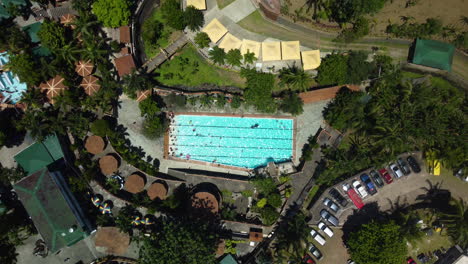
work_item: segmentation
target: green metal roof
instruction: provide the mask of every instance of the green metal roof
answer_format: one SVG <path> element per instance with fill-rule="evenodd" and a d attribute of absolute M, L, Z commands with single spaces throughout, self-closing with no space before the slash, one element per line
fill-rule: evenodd
<path fill-rule="evenodd" d="M 452 44 L 444 43 L 439 41 L 431 40 L 417 39 L 412 60 L 412 63 L 448 71 L 451 71 L 451 67 L 455 48 Z"/>
<path fill-rule="evenodd" d="M 6 9 L 1 5 L 0 6 L 0 20 L 2 19 L 6 19 L 10 18 L 10 15 Z"/>
<path fill-rule="evenodd" d="M 219 263 L 220 264 L 238 264 L 238 263 L 231 254 L 229 254 L 225 256 Z"/>
<path fill-rule="evenodd" d="M 23 27 L 22 29 L 28 34 L 30 38 L 33 43 L 37 43 L 41 41 L 40 40 L 38 36 L 38 33 L 41 28 L 42 24 L 41 22 L 39 22 Z"/>
<path fill-rule="evenodd" d="M 55 252 L 64 247 L 73 245 L 84 238 L 88 235 L 82 228 L 72 209 L 67 201 L 58 184 L 57 176 L 45 169 L 34 173 L 18 182 L 14 184 L 14 188 L 27 211 L 31 217 L 38 231 L 41 235 L 51 252 Z M 68 229 L 74 228 L 73 233 Z"/>
<path fill-rule="evenodd" d="M 39 46 L 37 46 L 32 49 L 32 53 L 36 56 L 45 57 L 50 56 L 52 54 L 50 50 L 47 48 L 41 45 Z"/>
<path fill-rule="evenodd" d="M 11 4 L 17 6 L 17 5 L 26 6 L 26 4 L 27 4 L 25 0 L 1 0 L 1 1 L 5 7 L 6 7 Z"/>
<path fill-rule="evenodd" d="M 35 172 L 39 170 L 64 157 L 63 151 L 56 135 L 52 135 L 47 137 L 44 141 L 35 143 L 30 146 L 19 153 L 14 157 L 15 161 L 25 170 L 26 174 L 30 174 Z"/>

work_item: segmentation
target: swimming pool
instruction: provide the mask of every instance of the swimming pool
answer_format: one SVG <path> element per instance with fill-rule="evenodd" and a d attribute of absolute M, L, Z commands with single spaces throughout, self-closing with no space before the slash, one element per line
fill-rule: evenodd
<path fill-rule="evenodd" d="M 19 81 L 18 77 L 14 76 L 10 71 L 4 71 L 0 73 L 0 92 L 4 97 L 3 102 L 9 101 L 10 103 L 15 104 L 20 100 L 23 94 L 27 89 L 27 85 Z M 0 67 L 2 67 L 10 61 L 6 52 L 2 52 L 4 53 L 0 53 Z"/>
<path fill-rule="evenodd" d="M 280 162 L 291 160 L 293 156 L 294 132 L 294 120 L 289 118 L 282 119 L 271 118 L 249 117 L 206 116 L 202 115 L 176 115 L 171 122 L 169 138 L 169 154 L 175 157 L 188 160 L 194 160 L 252 169 L 266 164 L 271 161 Z"/>

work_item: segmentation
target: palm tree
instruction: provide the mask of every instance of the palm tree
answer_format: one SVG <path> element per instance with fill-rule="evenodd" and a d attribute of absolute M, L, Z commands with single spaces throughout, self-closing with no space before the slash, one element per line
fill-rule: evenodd
<path fill-rule="evenodd" d="M 468 247 L 468 207 L 466 203 L 460 198 L 459 200 L 454 199 L 449 203 L 452 207 L 453 211 L 450 213 L 443 213 L 441 216 L 440 221 L 446 226 L 448 233 L 455 243 L 459 244 L 463 248 Z"/>
<path fill-rule="evenodd" d="M 304 252 L 308 249 L 310 243 L 309 240 L 309 236 L 310 228 L 307 224 L 305 214 L 299 213 L 289 219 L 285 219 L 280 225 L 277 231 L 276 244 L 275 243 L 276 254 L 279 256 L 286 256 L 289 258 L 300 259 L 304 256 Z"/>
<path fill-rule="evenodd" d="M 307 73 L 302 69 L 298 67 L 294 64 L 293 66 L 289 66 L 288 68 L 284 68 L 280 70 L 279 77 L 280 81 L 280 85 L 287 86 L 291 88 L 300 90 L 301 91 L 305 91 L 309 88 L 312 81 L 312 76 Z"/>
<path fill-rule="evenodd" d="M 225 63 L 226 55 L 225 51 L 217 46 L 215 46 L 209 53 L 210 59 L 216 64 L 222 65 Z"/>
<path fill-rule="evenodd" d="M 45 57 L 40 57 L 39 61 L 40 67 L 39 72 L 40 70 L 41 75 L 44 80 L 47 80 L 54 76 L 55 76 L 59 73 L 57 65 L 57 60 L 48 61 Z"/>
<path fill-rule="evenodd" d="M 136 98 L 136 95 L 137 91 L 143 91 L 148 89 L 151 87 L 152 81 L 148 75 L 134 70 L 131 74 L 125 75 L 123 78 L 124 86 L 124 92 L 131 98 Z"/>
<path fill-rule="evenodd" d="M 85 42 L 85 48 L 81 50 L 82 54 L 83 52 L 82 59 L 86 60 L 90 60 L 94 63 L 97 64 L 102 61 L 105 60 L 108 55 L 110 55 L 109 50 L 106 46 L 105 40 L 104 39 L 100 39 L 96 41 L 89 41 Z"/>
<path fill-rule="evenodd" d="M 62 59 L 65 62 L 70 65 L 73 65 L 79 59 L 79 55 L 81 52 L 73 41 L 70 42 L 57 50 L 55 52 L 58 58 Z"/>
<path fill-rule="evenodd" d="M 40 141 L 44 140 L 47 136 L 53 133 L 49 119 L 48 113 L 44 111 L 40 110 L 30 110 L 26 111 L 22 119 L 18 123 L 18 128 L 25 130 L 29 130 L 33 138 Z"/>
<path fill-rule="evenodd" d="M 252 64 L 258 59 L 255 57 L 255 53 L 253 53 L 248 50 L 247 49 L 247 53 L 243 55 L 244 64 Z"/>
<path fill-rule="evenodd" d="M 460 18 L 460 22 L 463 24 L 461 25 L 468 26 L 468 16 L 466 16 L 462 15 Z"/>
<path fill-rule="evenodd" d="M 95 37 L 97 25 L 99 25 L 99 23 L 97 20 L 93 20 L 90 15 L 78 16 L 72 24 L 75 27 L 73 33 L 75 37 L 82 37 L 83 39 L 87 39 Z"/>
<path fill-rule="evenodd" d="M 28 92 L 23 93 L 23 95 L 20 101 L 22 103 L 26 104 L 28 107 L 33 108 L 39 108 L 43 105 L 44 101 L 44 96 L 40 90 L 35 88 L 31 88 L 26 91 Z"/>

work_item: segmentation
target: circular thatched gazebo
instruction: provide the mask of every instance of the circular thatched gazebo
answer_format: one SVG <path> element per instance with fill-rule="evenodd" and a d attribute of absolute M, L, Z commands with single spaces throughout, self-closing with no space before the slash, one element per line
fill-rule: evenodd
<path fill-rule="evenodd" d="M 158 198 L 161 200 L 165 200 L 167 196 L 168 191 L 167 184 L 164 183 L 166 182 L 158 181 L 151 184 L 151 185 L 147 190 L 147 194 L 151 200 Z"/>
<path fill-rule="evenodd" d="M 90 75 L 88 76 L 83 77 L 82 81 L 80 85 L 85 91 L 85 93 L 89 95 L 90 96 L 99 91 L 100 87 L 101 87 L 99 83 L 98 84 L 99 79 L 97 77 Z"/>
<path fill-rule="evenodd" d="M 104 175 L 110 175 L 114 173 L 118 170 L 119 164 L 119 163 L 115 156 L 111 155 L 107 155 L 101 158 L 100 157 L 99 163 L 101 171 Z"/>
<path fill-rule="evenodd" d="M 130 192 L 135 194 L 140 192 L 144 189 L 146 182 L 145 177 L 140 174 L 135 173 L 126 178 L 126 179 L 124 187 L 126 191 Z"/>
<path fill-rule="evenodd" d="M 104 150 L 105 146 L 105 143 L 103 138 L 99 136 L 93 135 L 91 136 L 90 136 L 86 139 L 85 146 L 86 150 L 90 153 L 96 155 L 100 153 Z"/>

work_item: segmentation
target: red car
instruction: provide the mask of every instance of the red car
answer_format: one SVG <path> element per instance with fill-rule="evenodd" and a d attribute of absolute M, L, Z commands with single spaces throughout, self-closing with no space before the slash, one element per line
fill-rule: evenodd
<path fill-rule="evenodd" d="M 379 170 L 379 172 L 382 176 L 384 180 L 387 184 L 389 184 L 393 182 L 393 179 L 385 168 L 383 168 Z"/>
<path fill-rule="evenodd" d="M 303 263 L 311 264 L 315 264 L 316 263 L 309 254 L 306 254 L 303 259 Z"/>
<path fill-rule="evenodd" d="M 407 264 L 416 264 L 416 263 L 410 256 L 407 260 Z"/>

